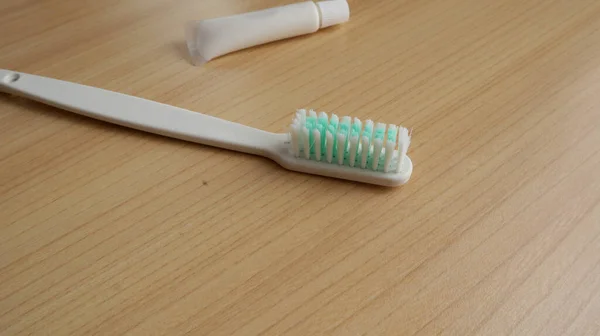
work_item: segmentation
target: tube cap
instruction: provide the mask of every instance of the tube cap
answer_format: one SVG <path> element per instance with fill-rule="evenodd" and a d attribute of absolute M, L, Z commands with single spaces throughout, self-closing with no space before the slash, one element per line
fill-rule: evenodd
<path fill-rule="evenodd" d="M 320 1 L 316 3 L 320 10 L 321 16 L 321 28 L 325 28 L 331 26 L 343 23 L 349 20 L 350 12 L 349 6 L 346 0 L 327 0 L 325 1 Z"/>

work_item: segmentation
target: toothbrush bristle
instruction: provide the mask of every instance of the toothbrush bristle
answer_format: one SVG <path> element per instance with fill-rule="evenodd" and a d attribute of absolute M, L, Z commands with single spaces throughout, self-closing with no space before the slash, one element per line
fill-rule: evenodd
<path fill-rule="evenodd" d="M 367 160 L 370 153 L 370 144 L 369 139 L 366 135 L 362 137 L 361 148 L 361 160 L 360 167 L 364 169 L 365 167 L 366 169 Z"/>
<path fill-rule="evenodd" d="M 303 141 L 302 140 L 303 143 L 302 150 L 306 159 L 310 159 L 310 146 L 309 139 L 310 139 L 309 135 L 309 131 L 307 127 L 303 127 L 301 136 Z"/>
<path fill-rule="evenodd" d="M 316 129 L 315 129 L 311 132 L 313 132 L 313 136 L 315 143 L 315 147 L 314 145 L 315 151 L 315 157 L 317 161 L 321 161 L 321 147 L 320 145 L 321 141 L 321 137 L 320 132 Z"/>
<path fill-rule="evenodd" d="M 327 147 L 326 154 L 326 159 L 328 163 L 331 163 L 333 158 L 333 154 L 334 138 L 331 132 L 327 131 L 326 140 L 326 149 Z"/>
<path fill-rule="evenodd" d="M 376 123 L 368 119 L 364 124 L 358 119 L 346 116 L 339 118 L 336 114 L 328 115 L 323 112 L 318 113 L 313 110 L 306 110 L 302 109 L 297 111 L 290 127 L 290 151 L 295 157 L 318 161 L 323 161 L 328 163 L 383 172 L 400 172 L 409 146 L 412 133 L 407 128 L 381 123 Z"/>
<path fill-rule="evenodd" d="M 402 163 L 407 153 L 408 148 L 410 144 L 411 136 L 407 128 L 401 128 L 399 134 L 398 141 L 398 145 L 399 159 L 396 164 L 396 172 L 400 172 L 402 167 Z"/>

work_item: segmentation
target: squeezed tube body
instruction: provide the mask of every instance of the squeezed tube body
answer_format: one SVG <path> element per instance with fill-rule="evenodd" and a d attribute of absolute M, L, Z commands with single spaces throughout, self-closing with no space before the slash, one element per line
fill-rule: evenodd
<path fill-rule="evenodd" d="M 340 23 L 347 20 L 349 16 L 349 10 L 346 1 L 340 0 L 322 1 L 326 3 L 325 7 L 312 1 L 298 3 L 252 12 L 230 16 L 190 22 L 186 25 L 186 40 L 190 54 L 195 64 L 202 64 L 215 58 L 232 52 L 267 43 L 292 37 L 313 33 L 324 27 L 322 17 L 323 9 L 327 10 L 328 6 L 335 5 L 342 8 L 341 21 L 338 13 L 335 21 L 328 25 Z"/>

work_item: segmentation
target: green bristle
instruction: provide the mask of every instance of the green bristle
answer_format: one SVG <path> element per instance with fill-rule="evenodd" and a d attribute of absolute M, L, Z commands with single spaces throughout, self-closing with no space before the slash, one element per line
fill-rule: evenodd
<path fill-rule="evenodd" d="M 351 128 L 351 120 L 348 118 L 342 118 L 342 122 L 340 124 L 339 128 L 339 132 L 341 132 L 344 134 L 348 134 Z"/>
<path fill-rule="evenodd" d="M 356 118 L 355 119 L 351 128 L 351 132 L 350 137 L 359 137 L 362 130 L 362 124 L 360 120 Z"/>
<path fill-rule="evenodd" d="M 381 140 L 383 141 L 385 137 L 385 130 L 386 132 L 385 124 L 378 124 L 376 128 L 375 127 L 375 132 L 373 138 L 376 140 Z"/>
<path fill-rule="evenodd" d="M 337 132 L 339 121 L 339 117 L 338 119 L 337 115 L 333 114 L 327 128 L 332 134 L 336 134 Z"/>
<path fill-rule="evenodd" d="M 373 130 L 373 123 L 368 121 L 365 123 L 365 127 L 361 137 L 366 137 L 370 139 L 372 138 Z"/>
<path fill-rule="evenodd" d="M 389 129 L 388 127 L 387 140 L 389 142 L 396 142 L 398 129 L 396 128 L 398 127 L 390 127 Z"/>

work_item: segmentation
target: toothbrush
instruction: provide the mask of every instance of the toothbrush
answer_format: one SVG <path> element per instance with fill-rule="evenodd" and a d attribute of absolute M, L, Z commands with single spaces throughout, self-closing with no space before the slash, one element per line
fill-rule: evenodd
<path fill-rule="evenodd" d="M 412 173 L 413 165 L 407 153 L 412 135 L 406 128 L 374 122 L 370 120 L 363 122 L 357 118 L 343 117 L 301 109 L 295 113 L 288 133 L 275 134 L 195 112 L 140 98 L 70 82 L 0 69 L 0 91 L 23 97 L 89 117 L 139 130 L 201 144 L 267 157 L 290 170 L 300 172 L 390 187 L 402 185 L 408 181 Z"/>

